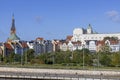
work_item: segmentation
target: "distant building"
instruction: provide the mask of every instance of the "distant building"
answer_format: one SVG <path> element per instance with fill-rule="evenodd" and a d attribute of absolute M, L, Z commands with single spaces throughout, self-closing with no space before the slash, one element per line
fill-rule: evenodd
<path fill-rule="evenodd" d="M 37 40 L 27 42 L 27 46 L 28 45 L 30 49 L 34 49 L 35 53 L 35 55 L 38 55 L 44 53 L 48 53 L 53 52 L 53 44 L 51 40 L 44 40 L 44 38 L 42 38 L 38 37 L 38 38 L 35 39 Z"/>
<path fill-rule="evenodd" d="M 9 43 L 4 43 L 4 51 L 3 55 L 6 56 L 7 56 L 12 53 L 14 53 L 14 49 L 12 45 Z"/>
<path fill-rule="evenodd" d="M 111 52 L 116 52 L 120 51 L 120 44 L 119 40 L 113 41 L 115 40 L 101 40 L 103 41 L 98 41 L 96 46 L 97 50 L 96 49 L 97 52 L 102 51 L 105 45 L 109 46 L 110 53 Z"/>
<path fill-rule="evenodd" d="M 79 49 L 80 50 L 84 48 L 86 48 L 90 50 L 92 52 L 101 51 L 102 47 L 104 47 L 106 44 L 107 41 L 109 44 L 108 46 L 110 47 L 110 52 L 115 52 L 120 51 L 120 33 L 103 34 L 100 34 L 96 32 L 94 32 L 90 24 L 89 24 L 87 29 L 81 28 L 75 28 L 73 31 L 73 36 L 68 36 L 67 35 L 66 40 L 61 40 L 59 41 L 60 45 L 59 43 L 60 47 L 60 50 L 65 51 L 69 50 L 72 51 Z M 112 40 L 110 39 L 109 41 L 109 38 L 112 38 L 114 39 Z M 108 38 L 108 39 L 104 40 L 106 38 Z"/>
<path fill-rule="evenodd" d="M 33 48 L 35 52 L 36 55 L 38 55 L 42 53 L 45 53 L 45 48 L 44 39 L 42 38 L 37 38 L 33 43 Z"/>
<path fill-rule="evenodd" d="M 53 45 L 51 40 L 46 40 L 44 44 L 45 44 L 45 52 L 48 53 L 53 52 Z"/>
<path fill-rule="evenodd" d="M 52 40 L 53 48 L 53 52 L 60 51 L 60 41 L 58 40 Z"/>
<path fill-rule="evenodd" d="M 116 38 L 120 39 L 120 33 L 116 33 L 106 34 L 99 34 L 95 32 L 94 33 L 90 24 L 89 25 L 87 29 L 80 28 L 76 28 L 73 30 L 73 34 L 72 41 L 74 42 L 79 41 L 83 42 L 84 41 L 89 41 L 87 40 L 91 41 L 94 40 L 92 41 L 98 40 L 96 41 L 102 40 L 106 37 L 118 37 Z"/>
<path fill-rule="evenodd" d="M 3 55 L 4 51 L 4 43 L 0 43 L 0 55 Z"/>
<path fill-rule="evenodd" d="M 29 49 L 33 49 L 34 43 L 34 41 L 28 41 L 27 44 L 29 48 Z"/>
<path fill-rule="evenodd" d="M 65 41 L 67 40 L 60 40 L 59 46 L 60 44 L 60 50 L 65 51 L 69 50 L 68 49 L 68 42 Z"/>

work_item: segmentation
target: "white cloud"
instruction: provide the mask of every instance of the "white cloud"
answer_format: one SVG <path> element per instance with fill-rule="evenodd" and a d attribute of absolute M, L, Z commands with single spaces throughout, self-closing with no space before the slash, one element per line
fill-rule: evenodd
<path fill-rule="evenodd" d="M 106 13 L 109 19 L 115 22 L 116 22 L 120 23 L 120 13 L 118 11 L 112 10 L 113 11 L 109 11 Z"/>

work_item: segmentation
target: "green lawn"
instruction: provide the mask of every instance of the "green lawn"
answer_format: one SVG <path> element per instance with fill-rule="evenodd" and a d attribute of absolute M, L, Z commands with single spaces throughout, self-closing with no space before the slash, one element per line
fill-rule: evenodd
<path fill-rule="evenodd" d="M 75 65 L 67 64 L 68 65 L 60 64 L 56 64 L 52 65 L 51 63 L 51 65 L 45 64 L 23 64 L 25 65 L 17 64 L 0 64 L 1 67 L 13 67 L 26 68 L 37 68 L 50 69 L 74 69 L 83 70 L 83 66 L 79 65 Z M 117 70 L 118 71 L 119 70 L 120 72 L 120 67 L 106 67 L 100 66 L 102 67 L 94 66 L 84 66 L 84 70 Z"/>

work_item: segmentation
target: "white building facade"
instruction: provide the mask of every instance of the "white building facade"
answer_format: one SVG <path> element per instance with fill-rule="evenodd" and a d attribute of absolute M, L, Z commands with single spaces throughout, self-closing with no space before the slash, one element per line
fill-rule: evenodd
<path fill-rule="evenodd" d="M 73 42 L 80 41 L 93 40 L 98 40 L 96 41 L 101 40 L 102 40 L 106 37 L 118 37 L 116 38 L 120 39 L 120 33 L 114 33 L 102 34 L 94 33 L 93 34 L 92 29 L 91 27 L 91 31 L 87 29 L 87 33 L 86 31 L 85 33 L 83 28 L 75 28 L 73 31 L 73 36 L 72 40 Z"/>
<path fill-rule="evenodd" d="M 100 33 L 93 32 L 93 30 L 90 24 L 89 25 L 87 29 L 81 28 L 75 28 L 73 31 L 73 36 L 71 40 L 71 42 L 75 42 L 80 41 L 81 42 L 81 46 L 83 46 L 84 44 L 85 48 L 87 48 L 91 51 L 96 51 L 97 49 L 97 42 L 100 41 L 104 40 L 105 37 L 117 37 L 119 41 L 120 39 L 120 33 L 111 33 L 105 34 L 107 33 L 103 34 L 98 34 Z M 118 44 L 113 44 L 109 46 L 111 47 L 113 51 L 111 52 L 115 52 L 120 50 L 120 43 L 116 43 Z"/>

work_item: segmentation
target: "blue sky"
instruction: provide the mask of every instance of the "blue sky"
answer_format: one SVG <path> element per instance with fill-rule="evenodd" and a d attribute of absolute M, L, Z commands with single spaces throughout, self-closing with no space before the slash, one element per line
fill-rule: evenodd
<path fill-rule="evenodd" d="M 100 33 L 107 33 L 120 32 L 120 0 L 0 0 L 0 42 L 5 41 L 6 41 L 10 34 L 10 29 L 11 25 L 12 15 L 14 13 L 16 29 L 17 29 L 17 35 L 23 40 L 33 40 L 38 37 L 43 37 L 46 39 L 62 39 L 66 38 L 67 35 L 72 35 L 73 29 L 76 28 L 80 27 L 87 28 L 89 23 L 90 24 L 91 24 L 94 30 Z"/>

